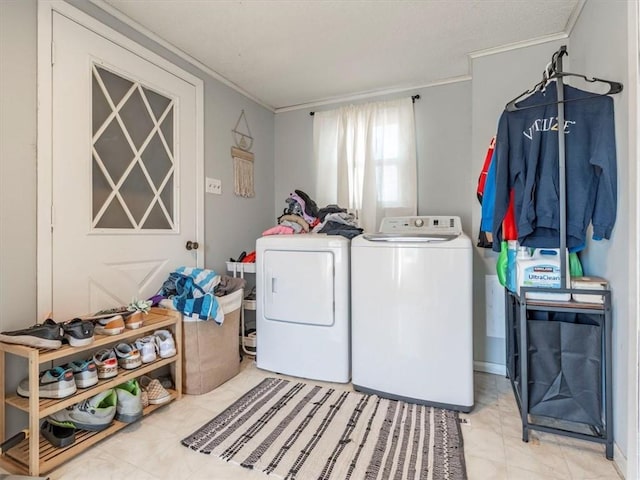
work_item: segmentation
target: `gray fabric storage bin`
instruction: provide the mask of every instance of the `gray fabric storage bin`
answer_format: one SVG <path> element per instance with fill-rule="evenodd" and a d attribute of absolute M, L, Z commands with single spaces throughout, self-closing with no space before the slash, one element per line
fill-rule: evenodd
<path fill-rule="evenodd" d="M 529 402 L 529 414 L 549 417 L 596 426 L 602 426 L 602 356 L 603 316 L 580 313 L 548 312 L 532 312 L 527 321 L 529 343 L 528 356 L 529 372 L 528 376 Z"/>

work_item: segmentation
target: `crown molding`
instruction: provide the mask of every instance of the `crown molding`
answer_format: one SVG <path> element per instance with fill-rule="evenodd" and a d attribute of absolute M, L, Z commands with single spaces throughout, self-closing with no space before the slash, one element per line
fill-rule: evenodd
<path fill-rule="evenodd" d="M 574 8 L 569 18 L 565 27 L 565 32 L 567 32 L 567 35 L 570 36 L 581 13 L 585 5 L 587 0 L 578 0 L 578 2 Z"/>
<path fill-rule="evenodd" d="M 472 59 L 497 54 L 519 49 L 568 38 L 570 36 L 565 32 L 555 34 L 547 35 L 524 41 L 504 45 L 487 49 L 486 49 L 471 52 L 467 55 Z"/>
<path fill-rule="evenodd" d="M 220 74 L 216 72 L 201 62 L 132 19 L 102 0 L 88 0 L 94 5 L 126 25 L 134 29 L 159 45 L 200 70 L 204 73 L 272 112 L 275 112 L 274 106 L 269 105 L 240 87 Z"/>

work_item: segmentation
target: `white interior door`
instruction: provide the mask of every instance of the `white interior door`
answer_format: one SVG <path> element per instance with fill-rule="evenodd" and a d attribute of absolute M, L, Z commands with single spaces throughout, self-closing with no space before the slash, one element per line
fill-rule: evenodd
<path fill-rule="evenodd" d="M 201 138 L 197 133 L 196 87 L 178 76 L 54 11 L 53 18 L 52 114 L 52 311 L 59 320 L 109 307 L 127 304 L 133 297 L 147 298 L 157 292 L 170 271 L 179 265 L 202 266 L 202 249 L 186 249 L 187 241 L 203 244 L 199 227 L 197 145 Z"/>

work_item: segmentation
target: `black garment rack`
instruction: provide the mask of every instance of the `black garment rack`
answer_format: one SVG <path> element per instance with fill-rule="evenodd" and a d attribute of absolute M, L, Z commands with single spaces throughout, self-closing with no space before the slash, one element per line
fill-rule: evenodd
<path fill-rule="evenodd" d="M 573 301 L 561 302 L 535 301 L 527 299 L 527 292 L 562 293 L 576 293 L 574 289 L 567 285 L 566 234 L 566 160 L 564 128 L 565 120 L 564 103 L 564 87 L 563 76 L 578 76 L 589 82 L 604 82 L 610 85 L 609 91 L 603 94 L 596 94 L 592 96 L 610 95 L 622 91 L 622 84 L 563 71 L 562 57 L 568 54 L 566 46 L 562 46 L 553 55 L 550 63 L 544 71 L 542 81 L 533 88 L 520 95 L 506 105 L 506 110 L 511 112 L 521 109 L 515 104 L 525 96 L 545 87 L 549 80 L 556 80 L 557 101 L 558 139 L 559 155 L 558 159 L 559 179 L 559 235 L 561 282 L 560 288 L 522 288 L 519 295 L 505 289 L 507 375 L 510 379 L 521 416 L 523 441 L 528 442 L 530 429 L 567 436 L 604 444 L 606 457 L 613 460 L 613 430 L 611 330 L 611 290 L 579 290 L 580 293 L 601 296 L 602 304 L 581 304 Z M 578 431 L 570 427 L 576 420 L 563 421 L 562 415 L 549 415 L 532 411 L 541 404 L 531 406 L 529 384 L 535 385 L 540 380 L 530 373 L 529 357 L 532 352 L 554 348 L 544 335 L 535 337 L 529 334 L 529 328 L 549 327 L 549 332 L 557 328 L 564 328 L 568 326 L 557 319 L 563 315 L 585 315 L 589 320 L 590 325 L 577 325 L 599 331 L 600 341 L 590 346 L 599 352 L 599 371 L 594 388 L 604 394 L 600 407 L 601 421 L 588 422 L 580 420 L 576 421 L 589 427 L 590 432 Z M 535 315 L 549 316 L 547 322 L 536 321 Z M 568 373 L 561 364 L 557 375 L 561 377 Z M 529 108 L 542 105 L 533 105 L 521 108 Z M 549 417 L 557 421 L 548 422 Z M 564 352 L 560 346 L 560 356 Z M 535 418 L 539 414 L 544 418 Z M 547 378 L 538 383 L 544 383 Z"/>
<path fill-rule="evenodd" d="M 571 288 L 567 284 L 566 250 L 566 162 L 565 137 L 561 134 L 565 123 L 564 100 L 564 87 L 563 76 L 577 76 L 589 82 L 602 82 L 609 85 L 609 92 L 585 97 L 574 100 L 578 101 L 593 97 L 616 94 L 622 91 L 623 87 L 622 83 L 596 78 L 589 78 L 583 75 L 563 71 L 563 56 L 568 55 L 567 47 L 563 45 L 554 53 L 550 62 L 544 71 L 542 81 L 530 90 L 526 91 L 508 103 L 505 108 L 508 111 L 515 111 L 521 109 L 515 104 L 524 96 L 544 88 L 551 79 L 556 81 L 557 98 L 558 110 L 557 117 L 559 129 L 558 134 L 559 161 L 558 168 L 559 197 L 560 201 L 559 210 L 559 237 L 561 282 L 560 289 Z M 532 105 L 524 108 L 532 108 L 542 105 Z"/>

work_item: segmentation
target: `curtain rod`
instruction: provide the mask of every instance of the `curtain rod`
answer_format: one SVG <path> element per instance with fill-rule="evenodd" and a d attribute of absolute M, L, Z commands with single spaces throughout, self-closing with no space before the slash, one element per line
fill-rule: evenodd
<path fill-rule="evenodd" d="M 415 103 L 415 101 L 420 99 L 421 98 L 419 94 L 418 94 L 411 96 L 412 102 L 413 103 Z M 312 111 L 308 113 L 310 116 L 314 116 L 315 112 L 313 111 Z"/>

